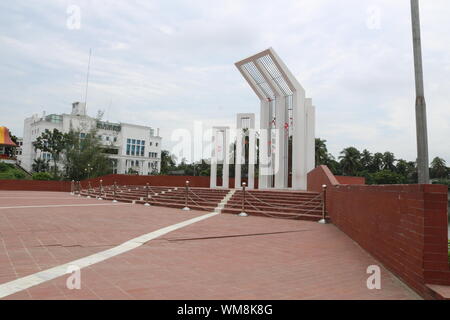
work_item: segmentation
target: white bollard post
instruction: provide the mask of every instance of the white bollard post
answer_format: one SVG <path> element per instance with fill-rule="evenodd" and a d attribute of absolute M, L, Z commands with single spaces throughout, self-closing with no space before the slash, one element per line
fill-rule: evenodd
<path fill-rule="evenodd" d="M 189 187 L 189 181 L 186 181 L 185 192 L 185 207 L 181 210 L 186 211 L 190 211 L 190 208 L 188 206 Z"/>

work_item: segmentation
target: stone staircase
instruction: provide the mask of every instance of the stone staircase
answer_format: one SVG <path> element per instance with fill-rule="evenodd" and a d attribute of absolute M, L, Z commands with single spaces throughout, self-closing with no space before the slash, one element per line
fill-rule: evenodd
<path fill-rule="evenodd" d="M 275 218 L 299 219 L 316 221 L 322 218 L 322 199 L 320 193 L 297 191 L 259 190 L 246 190 L 245 213 L 255 216 L 263 216 Z M 227 203 L 221 213 L 238 214 L 242 212 L 243 195 L 243 191 L 240 190 L 235 192 L 231 199 Z"/>
<path fill-rule="evenodd" d="M 101 198 L 104 200 L 116 200 L 122 202 L 126 202 L 140 204 L 148 204 L 152 206 L 159 206 L 183 209 L 186 205 L 186 193 L 184 187 L 168 187 L 150 186 L 148 193 L 149 198 L 147 200 L 147 191 L 145 186 L 116 186 L 116 195 L 114 198 L 114 190 L 113 186 L 104 186 Z M 231 197 L 229 189 L 211 189 L 190 187 L 189 190 L 187 206 L 192 210 L 213 211 L 218 212 L 224 205 L 224 201 Z M 85 189 L 80 192 L 82 196 L 100 197 L 100 192 L 98 187 L 89 191 Z"/>
<path fill-rule="evenodd" d="M 297 219 L 317 221 L 322 218 L 322 199 L 320 193 L 300 191 L 256 190 L 246 190 L 245 213 L 254 216 L 262 216 L 274 218 Z M 172 187 L 150 186 L 148 192 L 148 200 L 146 186 L 138 186 L 116 186 L 116 196 L 114 196 L 114 186 L 104 186 L 101 198 L 105 200 L 113 200 L 138 204 L 176 208 L 181 209 L 186 207 L 186 192 L 184 187 Z M 232 214 L 242 213 L 243 191 L 232 189 L 214 189 L 190 187 L 187 204 L 189 209 Z M 97 187 L 90 190 L 85 189 L 81 191 L 81 195 L 96 198 L 100 198 L 100 191 Z"/>

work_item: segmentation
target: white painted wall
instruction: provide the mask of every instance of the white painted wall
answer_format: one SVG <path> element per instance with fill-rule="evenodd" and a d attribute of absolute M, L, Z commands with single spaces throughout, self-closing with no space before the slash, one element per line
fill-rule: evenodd
<path fill-rule="evenodd" d="M 159 135 L 159 129 L 154 130 L 152 127 L 123 123 L 117 123 L 121 126 L 121 131 L 117 131 L 102 129 L 98 129 L 98 135 L 101 137 L 103 145 L 118 149 L 118 155 L 108 155 L 108 157 L 117 160 L 116 172 L 122 174 L 127 173 L 128 169 L 132 168 L 137 171 L 142 175 L 147 175 L 152 174 L 154 167 L 159 174 L 161 167 L 161 143 L 162 139 Z M 35 152 L 32 143 L 47 129 L 52 130 L 56 128 L 64 133 L 69 132 L 71 128 L 76 129 L 80 129 L 87 132 L 96 125 L 96 119 L 85 115 L 85 108 L 83 104 L 72 104 L 72 114 L 64 114 L 60 115 L 62 120 L 60 123 L 51 122 L 46 120 L 45 115 L 41 116 L 35 115 L 24 120 L 24 125 L 22 154 L 20 158 L 23 167 L 27 170 L 31 171 L 31 167 L 34 159 L 45 156 L 39 151 Z M 145 142 L 143 155 L 127 155 L 127 139 L 133 139 Z"/>

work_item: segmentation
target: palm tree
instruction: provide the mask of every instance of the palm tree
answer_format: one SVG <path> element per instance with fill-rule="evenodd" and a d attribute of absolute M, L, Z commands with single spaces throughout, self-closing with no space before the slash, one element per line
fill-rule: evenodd
<path fill-rule="evenodd" d="M 383 161 L 383 169 L 385 170 L 394 171 L 395 169 L 395 164 L 394 166 L 395 158 L 395 157 L 393 153 L 391 152 L 385 152 L 383 155 L 382 159 Z"/>
<path fill-rule="evenodd" d="M 370 167 L 372 163 L 373 159 L 373 157 L 371 153 L 366 149 L 364 149 L 361 154 L 361 165 L 364 171 L 365 170 L 369 170 Z"/>
<path fill-rule="evenodd" d="M 326 145 L 326 140 L 321 139 L 316 137 L 315 142 L 315 166 L 328 164 L 329 156 L 328 151 Z"/>
<path fill-rule="evenodd" d="M 435 157 L 432 161 L 431 164 L 431 168 L 432 174 L 434 178 L 446 178 L 448 175 L 448 169 L 446 166 L 446 161 L 443 159 L 439 157 Z"/>
<path fill-rule="evenodd" d="M 372 162 L 370 168 L 370 170 L 372 173 L 377 172 L 382 170 L 383 166 L 383 154 L 379 152 L 378 152 L 373 155 L 373 157 Z"/>
<path fill-rule="evenodd" d="M 361 164 L 360 161 L 361 157 L 361 153 L 354 147 L 349 147 L 340 152 L 341 156 L 339 156 L 341 166 L 342 166 L 343 173 L 349 175 L 355 175 L 360 168 Z"/>

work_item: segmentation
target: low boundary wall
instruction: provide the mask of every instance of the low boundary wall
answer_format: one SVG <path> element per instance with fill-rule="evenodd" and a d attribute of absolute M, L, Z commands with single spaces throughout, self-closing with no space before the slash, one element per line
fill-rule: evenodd
<path fill-rule="evenodd" d="M 398 276 L 417 292 L 426 298 L 434 298 L 433 292 L 427 288 L 427 284 L 450 285 L 450 272 L 448 260 L 447 187 L 442 185 L 340 185 L 337 180 L 326 166 L 319 166 L 308 174 L 308 191 L 320 191 L 323 184 L 327 185 L 327 213 L 333 223 L 378 260 L 387 268 Z"/>

